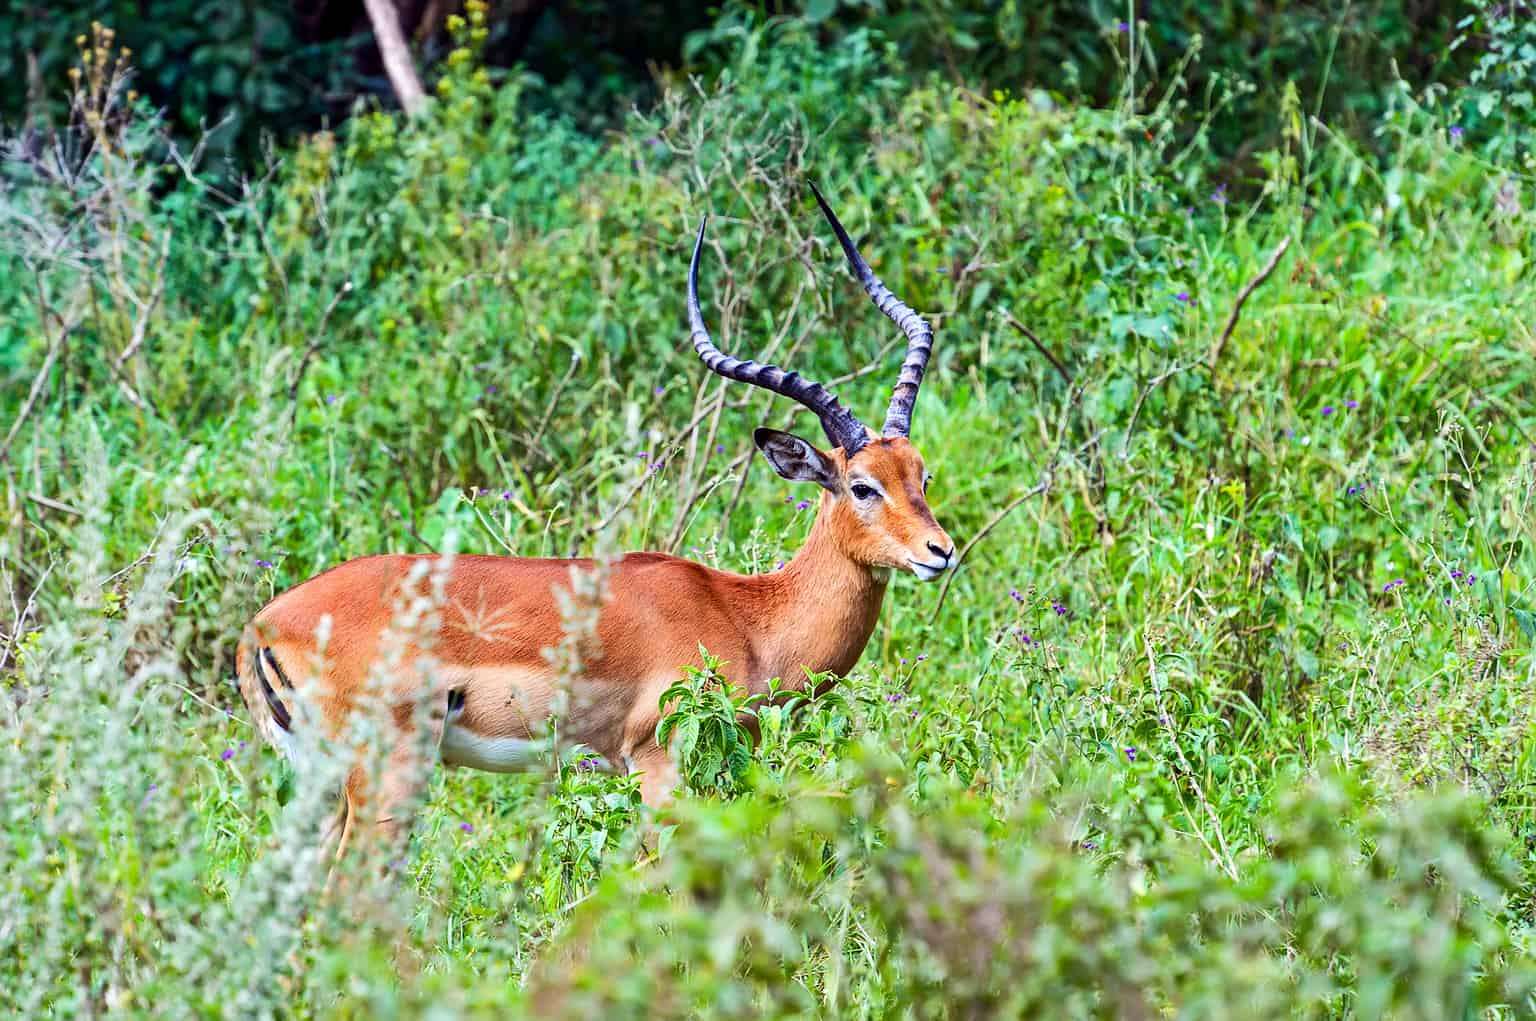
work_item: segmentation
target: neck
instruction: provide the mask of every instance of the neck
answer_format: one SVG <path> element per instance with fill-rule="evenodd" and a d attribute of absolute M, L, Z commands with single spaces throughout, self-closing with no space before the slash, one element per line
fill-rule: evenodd
<path fill-rule="evenodd" d="M 758 643 L 767 677 L 778 676 L 788 688 L 804 681 L 801 665 L 815 672 L 845 673 L 857 663 L 877 622 L 890 571 L 857 563 L 848 556 L 831 519 L 832 501 L 824 499 L 806 542 L 789 563 L 777 573 L 757 576 L 772 594 L 773 612 Z"/>

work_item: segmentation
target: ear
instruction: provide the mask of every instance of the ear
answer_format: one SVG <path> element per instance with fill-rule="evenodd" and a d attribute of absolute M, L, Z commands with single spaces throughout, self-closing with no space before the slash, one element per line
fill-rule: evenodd
<path fill-rule="evenodd" d="M 754 442 L 777 473 L 786 480 L 815 482 L 825 488 L 836 492 L 839 485 L 839 473 L 831 458 L 805 440 L 792 434 L 768 428 L 757 428 L 754 433 Z"/>

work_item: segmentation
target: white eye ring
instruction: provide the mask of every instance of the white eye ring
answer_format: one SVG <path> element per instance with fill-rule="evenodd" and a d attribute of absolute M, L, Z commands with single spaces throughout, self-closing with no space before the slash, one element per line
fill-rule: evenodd
<path fill-rule="evenodd" d="M 850 491 L 854 498 L 863 501 L 872 500 L 882 495 L 878 489 L 863 482 L 856 482 L 851 484 Z"/>

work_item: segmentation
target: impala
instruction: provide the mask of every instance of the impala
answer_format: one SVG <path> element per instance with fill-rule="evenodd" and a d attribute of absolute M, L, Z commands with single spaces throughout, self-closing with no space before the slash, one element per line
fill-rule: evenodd
<path fill-rule="evenodd" d="M 780 571 L 742 576 L 658 552 L 631 552 L 611 563 L 595 636 L 597 645 L 569 686 L 559 737 L 641 774 L 641 797 L 652 807 L 664 799 L 676 781 L 676 766 L 656 740 L 660 694 L 700 657 L 700 644 L 724 662 L 727 681 L 755 693 L 767 690 L 771 678 L 803 686 L 806 670 L 843 675 L 855 665 L 872 634 L 892 570 L 908 572 L 927 582 L 954 564 L 954 543 L 934 519 L 924 495 L 930 475 L 908 437 L 912 410 L 932 347 L 931 327 L 879 282 L 815 186 L 811 189 L 865 292 L 907 336 L 906 353 L 880 435 L 867 428 L 825 388 L 791 371 L 725 355 L 712 343 L 699 306 L 697 280 L 707 218 L 699 229 L 688 272 L 687 309 L 693 347 L 711 372 L 791 398 L 816 414 L 831 446 L 824 450 L 790 433 L 759 427 L 753 441 L 780 477 L 821 487 L 819 510 L 805 544 Z M 565 638 L 557 590 L 570 590 L 577 572 L 594 569 L 593 560 L 473 556 L 379 555 L 350 560 L 294 587 L 267 604 L 243 633 L 236 659 L 239 690 L 261 734 L 301 766 L 303 739 L 336 740 L 365 697 L 383 697 L 387 745 L 376 777 L 358 765 L 347 775 L 337 816 L 326 838 L 339 858 L 363 820 L 390 841 L 402 835 L 432 760 L 505 773 L 537 766 L 546 746 L 536 738 L 563 681 L 541 652 Z M 418 640 L 383 647 L 399 594 L 435 564 L 441 567 L 440 604 Z M 422 763 L 422 747 L 438 752 Z"/>

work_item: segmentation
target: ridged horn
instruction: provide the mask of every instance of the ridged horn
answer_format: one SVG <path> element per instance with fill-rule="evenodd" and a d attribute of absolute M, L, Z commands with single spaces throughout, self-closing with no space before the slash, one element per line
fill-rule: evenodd
<path fill-rule="evenodd" d="M 807 182 L 817 203 L 836 234 L 853 273 L 877 307 L 900 328 L 907 338 L 908 346 L 882 431 L 884 437 L 905 437 L 909 435 L 912 411 L 932 349 L 934 336 L 931 326 L 911 308 L 899 300 L 873 273 L 814 183 Z"/>
<path fill-rule="evenodd" d="M 819 384 L 774 365 L 735 358 L 720 351 L 711 340 L 700 309 L 697 285 L 699 263 L 707 222 L 707 215 L 701 222 L 690 264 L 687 283 L 687 306 L 692 344 L 705 365 L 712 371 L 724 377 L 766 389 L 796 401 L 816 414 L 830 442 L 844 450 L 846 456 L 851 457 L 868 442 L 868 430 L 853 414 L 841 405 L 835 395 Z"/>

